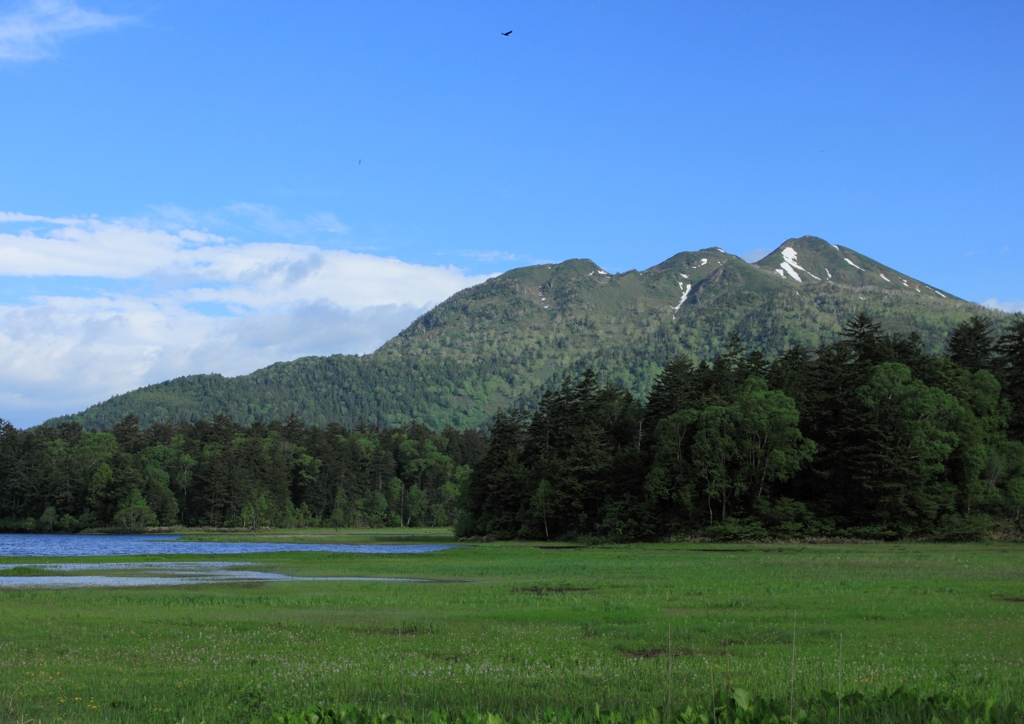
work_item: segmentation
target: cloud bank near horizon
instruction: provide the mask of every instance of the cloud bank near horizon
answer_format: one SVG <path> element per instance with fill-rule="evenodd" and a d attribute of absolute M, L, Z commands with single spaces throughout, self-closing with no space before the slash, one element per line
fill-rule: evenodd
<path fill-rule="evenodd" d="M 990 298 L 983 303 L 983 306 L 993 309 L 1010 313 L 1024 313 L 1024 301 L 1001 301 L 996 298 Z"/>
<path fill-rule="evenodd" d="M 143 219 L 104 220 L 42 217 L 0 211 L 0 277 L 8 289 L 27 288 L 25 294 L 7 293 L 0 302 L 0 416 L 20 426 L 34 425 L 52 416 L 77 411 L 116 394 L 177 376 L 208 372 L 237 376 L 278 361 L 310 355 L 371 352 L 433 306 L 459 290 L 485 280 L 487 275 L 469 275 L 457 267 L 410 264 L 397 259 L 297 243 L 239 241 L 193 228 L 162 229 Z"/>

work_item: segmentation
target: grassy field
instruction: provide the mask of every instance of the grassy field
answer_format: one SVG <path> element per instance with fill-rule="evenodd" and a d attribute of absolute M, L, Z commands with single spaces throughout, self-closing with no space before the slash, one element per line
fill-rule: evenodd
<path fill-rule="evenodd" d="M 595 704 L 630 715 L 664 705 L 670 684 L 677 705 L 710 699 L 712 687 L 741 686 L 759 696 L 789 697 L 795 621 L 795 690 L 797 701 L 824 688 L 851 690 L 871 691 L 901 685 L 924 692 L 952 691 L 1024 704 L 1024 547 L 992 544 L 726 545 L 667 544 L 576 548 L 487 543 L 428 554 L 379 556 L 321 553 L 276 553 L 240 557 L 297 576 L 381 576 L 430 578 L 430 583 L 307 581 L 125 589 L 0 591 L 0 721 L 247 721 L 291 708 L 346 703 L 409 712 L 466 707 L 514 716 L 562 705 L 593 710 Z M 362 538 L 326 532 L 316 541 L 358 542 Z M 310 540 L 298 532 L 247 539 Z M 441 540 L 424 533 L 390 542 Z M 0 559 L 0 563 L 41 564 L 41 559 Z M 194 538 L 241 540 L 245 537 L 206 534 Z"/>

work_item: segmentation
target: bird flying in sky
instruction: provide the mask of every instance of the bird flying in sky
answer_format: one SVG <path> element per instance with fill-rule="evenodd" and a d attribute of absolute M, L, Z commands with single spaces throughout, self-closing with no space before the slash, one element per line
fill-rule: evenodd
<path fill-rule="evenodd" d="M 502 33 L 500 34 L 506 37 L 510 36 L 510 35 L 513 31 L 512 30 L 505 32 Z"/>

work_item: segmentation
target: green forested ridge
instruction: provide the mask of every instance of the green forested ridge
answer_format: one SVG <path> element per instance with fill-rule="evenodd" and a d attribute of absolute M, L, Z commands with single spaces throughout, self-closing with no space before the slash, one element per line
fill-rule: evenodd
<path fill-rule="evenodd" d="M 284 421 L 241 426 L 223 414 L 209 421 L 154 424 L 145 430 L 131 414 L 107 432 L 86 431 L 75 421 L 20 432 L 0 419 L 0 528 L 19 530 L 73 530 L 104 525 L 132 529 L 161 523 L 243 526 L 455 525 L 459 535 L 499 538 L 638 540 L 697 534 L 726 539 L 834 535 L 873 538 L 977 539 L 993 531 L 1020 536 L 1024 496 L 1024 317 L 1016 315 L 1003 328 L 978 315 L 954 327 L 942 353 L 928 353 L 919 335 L 888 332 L 864 313 L 845 323 L 838 340 L 812 350 L 796 345 L 771 362 L 733 335 L 711 364 L 679 356 L 657 375 L 646 401 L 615 382 L 603 383 L 590 368 L 545 394 L 533 413 L 521 408 L 496 413 L 489 433 L 448 428 L 439 434 L 415 423 L 384 430 L 362 424 L 351 430 L 335 423 L 307 428 L 295 414 Z"/>
<path fill-rule="evenodd" d="M 351 427 L 363 422 L 384 427 L 417 421 L 435 429 L 481 427 L 496 411 L 513 406 L 533 407 L 545 389 L 556 388 L 565 374 L 594 369 L 598 382 L 612 382 L 639 396 L 646 396 L 661 368 L 682 353 L 707 362 L 723 351 L 730 334 L 737 334 L 745 348 L 774 359 L 796 344 L 810 349 L 836 340 L 844 320 L 862 311 L 884 322 L 888 331 L 919 334 L 926 352 L 940 351 L 951 326 L 973 315 L 1004 316 L 938 291 L 857 253 L 813 237 L 788 240 L 773 254 L 753 265 L 715 248 L 681 253 L 648 270 L 609 275 L 588 259 L 516 269 L 452 296 L 372 354 L 304 358 L 275 364 L 245 376 L 193 375 L 141 388 L 51 423 L 77 421 L 87 429 L 107 430 L 131 413 L 145 426 L 166 420 L 194 422 L 223 414 L 242 424 L 284 419 L 293 414 L 309 426 L 334 422 Z"/>
<path fill-rule="evenodd" d="M 469 477 L 458 532 L 465 536 L 547 539 L 605 538 L 629 540 L 699 533 L 721 539 L 834 535 L 893 539 L 920 535 L 950 540 L 980 538 L 994 528 L 1019 537 L 1024 500 L 1024 325 L 1019 314 L 999 335 L 989 320 L 978 316 L 955 327 L 945 355 L 927 354 L 918 336 L 886 333 L 865 314 L 848 321 L 838 341 L 811 351 L 795 346 L 769 364 L 759 352 L 744 352 L 737 337 L 711 365 L 679 357 L 657 378 L 646 405 L 615 384 L 599 385 L 592 371 L 545 394 L 536 411 L 497 414 L 486 453 Z"/>

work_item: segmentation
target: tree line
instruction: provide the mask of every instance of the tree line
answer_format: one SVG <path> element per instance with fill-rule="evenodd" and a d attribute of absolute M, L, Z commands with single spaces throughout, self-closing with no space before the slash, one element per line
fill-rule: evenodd
<path fill-rule="evenodd" d="M 136 417 L 129 414 L 109 432 L 87 431 L 74 422 L 22 431 L 0 420 L 0 529 L 11 531 L 72 532 L 89 528 L 139 529 L 150 526 L 282 527 L 447 526 L 456 521 L 458 500 L 472 466 L 486 451 L 485 434 L 448 428 L 438 434 L 416 423 L 384 430 L 365 424 L 350 430 L 338 425 L 305 427 L 294 415 L 283 422 L 242 426 L 223 415 L 194 423 L 161 423 L 142 430 Z"/>
<path fill-rule="evenodd" d="M 869 316 L 861 315 L 847 322 L 838 341 L 810 350 L 795 345 L 773 362 L 743 349 L 737 337 L 710 365 L 681 357 L 665 367 L 645 404 L 615 384 L 599 385 L 590 371 L 545 394 L 535 412 L 517 411 L 496 415 L 486 453 L 468 480 L 457 530 L 462 535 L 498 538 L 634 540 L 698 534 L 722 539 L 775 537 L 842 536 L 890 539 L 919 536 L 947 539 L 976 539 L 995 529 L 1019 536 L 1024 506 L 1024 317 L 1017 315 L 1000 331 L 987 318 L 975 317 L 954 327 L 944 354 L 927 354 L 917 335 L 886 334 Z"/>
<path fill-rule="evenodd" d="M 248 527 L 277 526 L 453 526 L 461 537 L 636 540 L 695 535 L 722 538 L 841 536 L 891 539 L 916 536 L 950 539 L 978 538 L 993 530 L 1020 535 L 1024 505 L 1024 317 L 1017 315 L 1001 330 L 985 317 L 974 317 L 953 328 L 944 354 L 927 354 L 918 336 L 887 333 L 866 314 L 847 321 L 839 340 L 811 350 L 796 345 L 770 363 L 760 352 L 747 352 L 735 336 L 712 362 L 696 364 L 682 356 L 665 367 L 645 402 L 615 383 L 601 385 L 590 370 L 546 393 L 534 410 L 513 410 L 496 414 L 489 431 L 445 429 L 438 433 L 416 423 L 385 429 L 368 424 L 307 426 L 294 415 L 282 422 L 239 424 L 223 414 L 209 420 L 141 426 L 135 415 L 126 416 L 108 432 L 86 430 L 74 421 L 22 431 L 0 420 L 0 530 L 70 532 L 90 528 L 138 529 L 155 525 Z"/>

